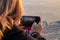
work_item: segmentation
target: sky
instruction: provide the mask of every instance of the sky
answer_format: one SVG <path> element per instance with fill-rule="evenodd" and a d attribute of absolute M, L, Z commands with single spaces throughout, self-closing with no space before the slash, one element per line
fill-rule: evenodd
<path fill-rule="evenodd" d="M 56 21 L 60 20 L 60 0 L 23 0 L 23 15 L 30 15 L 35 16 L 33 15 L 38 16 L 40 16 L 42 20 L 42 21 L 53 22 L 51 21 Z"/>

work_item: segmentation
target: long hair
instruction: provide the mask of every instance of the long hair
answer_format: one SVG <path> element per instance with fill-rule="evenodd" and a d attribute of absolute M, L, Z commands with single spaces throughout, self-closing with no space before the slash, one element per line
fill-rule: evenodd
<path fill-rule="evenodd" d="M 4 37 L 4 34 L 3 34 L 6 29 L 8 28 L 10 31 L 15 23 L 16 26 L 19 21 L 21 17 L 22 11 L 22 5 L 21 0 L 0 0 L 0 40 L 1 40 L 2 37 Z"/>

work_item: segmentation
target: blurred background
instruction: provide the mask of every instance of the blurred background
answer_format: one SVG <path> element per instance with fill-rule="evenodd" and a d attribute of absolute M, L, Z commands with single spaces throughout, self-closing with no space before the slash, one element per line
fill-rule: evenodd
<path fill-rule="evenodd" d="M 46 21 L 50 22 L 60 20 L 60 0 L 23 0 L 23 6 L 24 8 L 23 15 L 33 15 L 37 16 L 37 15 L 41 17 L 42 19 L 42 21 Z"/>
<path fill-rule="evenodd" d="M 48 40 L 60 40 L 60 0 L 23 0 L 23 14 L 21 15 L 27 15 L 36 16 L 40 16 L 42 20 L 43 28 L 43 30 L 42 35 Z"/>

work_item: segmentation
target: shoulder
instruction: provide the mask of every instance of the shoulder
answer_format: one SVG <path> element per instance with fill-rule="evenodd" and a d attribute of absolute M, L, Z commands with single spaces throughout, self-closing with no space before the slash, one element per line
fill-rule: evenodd
<path fill-rule="evenodd" d="M 15 25 L 14 28 L 12 30 L 8 30 L 5 34 L 3 39 L 6 40 L 4 39 L 9 40 L 21 40 L 26 39 L 23 31 L 19 30 Z"/>

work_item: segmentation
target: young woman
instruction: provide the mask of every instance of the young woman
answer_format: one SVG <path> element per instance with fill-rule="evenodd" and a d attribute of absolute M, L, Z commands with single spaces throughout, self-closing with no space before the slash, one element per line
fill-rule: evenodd
<path fill-rule="evenodd" d="M 20 28 L 19 27 L 19 22 L 21 17 L 22 11 L 22 1 L 20 0 L 0 0 L 0 40 L 35 40 L 35 39 L 24 33 L 22 29 Z"/>

